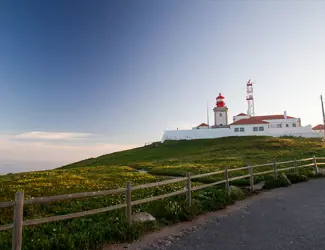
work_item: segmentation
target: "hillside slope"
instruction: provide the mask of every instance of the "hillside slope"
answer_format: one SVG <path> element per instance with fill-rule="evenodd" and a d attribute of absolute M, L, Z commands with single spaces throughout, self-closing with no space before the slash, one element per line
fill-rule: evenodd
<path fill-rule="evenodd" d="M 19 190 L 23 190 L 25 199 L 36 197 L 82 192 L 91 192 L 125 187 L 127 182 L 131 182 L 132 186 L 161 181 L 174 176 L 184 175 L 187 170 L 192 175 L 197 173 L 214 171 L 226 167 L 238 167 L 248 164 L 271 162 L 274 158 L 280 161 L 289 159 L 315 156 L 325 156 L 325 147 L 320 139 L 253 137 L 230 137 L 209 140 L 177 141 L 168 141 L 162 144 L 156 143 L 148 146 L 106 155 L 96 158 L 74 163 L 59 169 L 11 174 L 0 176 L 0 201 L 15 201 L 15 193 Z M 133 240 L 148 229 L 147 224 L 143 227 L 129 227 L 125 218 L 125 209 L 121 209 L 87 217 L 61 221 L 33 227 L 24 227 L 23 234 L 23 239 L 40 239 L 33 241 L 24 240 L 24 249 L 99 249 L 103 243 Z M 70 200 L 36 205 L 24 205 L 24 220 L 28 220 L 48 216 L 54 216 L 107 207 L 125 202 L 125 195 L 121 194 Z M 190 219 L 192 215 L 187 208 L 184 195 L 149 203 L 142 204 L 132 211 L 145 211 L 157 218 L 158 224 L 153 224 L 152 228 L 157 229 L 157 225 L 164 225 Z M 196 205 L 195 211 L 207 212 L 220 208 L 232 202 L 223 190 L 224 184 L 220 186 L 193 192 L 192 197 Z M 156 187 L 132 191 L 132 200 L 139 200 L 185 189 L 185 181 Z M 224 178 L 224 172 L 220 174 L 197 179 L 191 182 L 192 186 L 219 181 Z M 0 225 L 12 223 L 13 213 L 12 208 L 0 208 Z M 0 233 L 0 249 L 10 249 L 12 236 L 10 230 Z M 249 179 L 232 181 L 230 185 L 249 185 Z M 229 177 L 248 174 L 247 170 L 229 172 Z M 266 176 L 257 176 L 255 182 L 265 180 Z M 273 167 L 263 168 L 253 170 L 260 171 L 269 170 Z M 147 169 L 149 173 L 141 172 L 134 169 Z M 299 169 L 299 173 L 308 174 L 305 170 Z"/>
<path fill-rule="evenodd" d="M 164 143 L 155 143 L 149 146 L 132 149 L 102 156 L 78 162 L 62 167 L 63 168 L 73 168 L 97 166 L 124 165 L 140 169 L 146 169 L 157 174 L 168 174 L 171 172 L 178 175 L 178 170 L 195 169 L 199 172 L 202 167 L 207 170 L 224 167 L 238 167 L 250 164 L 263 163 L 273 161 L 273 159 L 283 160 L 297 158 L 310 157 L 313 155 L 324 155 L 325 151 L 324 143 L 319 139 L 292 138 L 254 137 L 228 137 L 224 138 L 183 141 L 167 141 Z"/>

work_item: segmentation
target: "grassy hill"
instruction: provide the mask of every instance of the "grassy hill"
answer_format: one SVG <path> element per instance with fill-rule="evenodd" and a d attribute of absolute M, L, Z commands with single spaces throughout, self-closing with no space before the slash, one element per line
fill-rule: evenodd
<path fill-rule="evenodd" d="M 155 143 L 148 146 L 123 151 L 77 162 L 54 170 L 19 173 L 0 176 L 0 201 L 13 200 L 16 190 L 25 190 L 25 198 L 68 193 L 112 189 L 124 186 L 126 181 L 131 180 L 133 185 L 149 182 L 154 182 L 172 176 L 184 176 L 186 171 L 190 171 L 192 175 L 195 174 L 220 170 L 226 167 L 234 168 L 245 166 L 249 164 L 258 164 L 270 162 L 274 159 L 279 161 L 291 159 L 325 155 L 325 145 L 320 139 L 288 138 L 256 137 L 229 137 L 225 138 L 185 141 L 167 141 L 163 143 Z M 136 172 L 139 169 L 145 169 L 147 173 Z M 233 174 L 242 174 L 238 171 Z"/>
<path fill-rule="evenodd" d="M 257 137 L 231 137 L 218 139 L 183 141 L 168 141 L 164 143 L 155 143 L 149 146 L 119 152 L 81 161 L 53 170 L 11 174 L 0 176 L 0 202 L 14 200 L 15 194 L 18 190 L 24 190 L 25 200 L 34 197 L 80 192 L 103 190 L 124 187 L 127 181 L 131 181 L 135 185 L 162 180 L 174 176 L 180 176 L 189 171 L 193 174 L 214 171 L 228 167 L 234 168 L 252 164 L 271 162 L 274 158 L 280 161 L 316 156 L 325 156 L 325 144 L 318 139 Z M 185 202 L 185 197 L 181 196 L 174 197 L 133 207 L 134 211 L 145 211 L 151 213 L 157 218 L 157 222 L 149 227 L 136 225 L 128 226 L 126 222 L 123 209 L 77 219 L 63 221 L 36 226 L 24 227 L 23 236 L 23 249 L 101 249 L 102 244 L 109 242 L 123 241 L 136 239 L 144 231 L 168 224 L 190 219 L 192 215 L 221 208 L 233 201 L 224 193 L 224 185 L 193 192 L 193 210 L 189 210 Z M 63 201 L 48 204 L 24 205 L 24 220 L 71 213 L 105 207 L 126 202 L 123 194 Z M 155 188 L 142 189 L 132 192 L 132 200 L 141 199 L 183 189 L 186 183 L 180 182 Z M 0 249 L 11 249 L 11 230 L 0 232 Z M 13 213 L 13 208 L 0 209 L 0 225 L 12 223 Z M 223 178 L 222 174 L 218 176 L 209 177 L 192 182 L 193 186 Z M 135 171 L 138 169 L 146 169 L 148 173 Z M 244 172 L 237 171 L 230 173 L 238 175 Z M 235 180 L 232 184 L 240 185 Z"/>
<path fill-rule="evenodd" d="M 205 172 L 226 167 L 240 167 L 244 165 L 270 162 L 274 159 L 281 160 L 290 160 L 296 158 L 310 157 L 313 155 L 324 155 L 324 143 L 319 139 L 293 138 L 251 137 L 226 137 L 228 138 L 209 139 L 185 141 L 167 141 L 164 143 L 155 143 L 149 146 L 142 147 L 89 159 L 78 162 L 62 167 L 62 169 L 69 169 L 83 167 L 94 167 L 99 166 L 122 165 L 138 169 L 144 169 L 149 171 L 149 173 L 161 175 L 183 175 L 188 170 L 194 173 Z"/>

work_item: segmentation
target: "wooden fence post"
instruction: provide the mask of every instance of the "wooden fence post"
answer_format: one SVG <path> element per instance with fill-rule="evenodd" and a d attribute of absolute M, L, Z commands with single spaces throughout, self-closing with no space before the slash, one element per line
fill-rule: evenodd
<path fill-rule="evenodd" d="M 249 166 L 250 181 L 250 191 L 252 191 L 253 193 L 254 189 L 254 179 L 253 170 L 252 166 Z"/>
<path fill-rule="evenodd" d="M 226 167 L 225 170 L 225 177 L 226 183 L 225 181 L 225 186 L 228 196 L 230 196 L 230 191 L 229 180 L 228 167 Z"/>
<path fill-rule="evenodd" d="M 190 172 L 187 172 L 186 175 L 187 178 L 186 183 L 186 188 L 187 190 L 186 195 L 186 199 L 189 206 L 191 206 L 191 185 Z"/>
<path fill-rule="evenodd" d="M 297 169 L 297 162 L 295 158 L 294 163 L 294 173 L 297 175 L 298 174 Z"/>
<path fill-rule="evenodd" d="M 277 179 L 277 171 L 276 160 L 274 160 L 273 165 L 274 175 L 274 179 Z"/>
<path fill-rule="evenodd" d="M 126 202 L 127 206 L 126 207 L 126 217 L 129 225 L 131 225 L 132 221 L 131 218 L 132 214 L 131 199 L 131 182 L 127 182 L 126 187 Z"/>
<path fill-rule="evenodd" d="M 315 155 L 314 154 L 313 159 L 315 174 L 318 175 L 319 174 L 319 170 L 317 166 L 317 163 Z"/>
<path fill-rule="evenodd" d="M 22 246 L 22 241 L 23 221 L 23 214 L 24 196 L 24 192 L 17 192 L 15 198 L 14 220 L 14 223 L 12 235 L 12 249 L 15 250 L 21 250 Z"/>

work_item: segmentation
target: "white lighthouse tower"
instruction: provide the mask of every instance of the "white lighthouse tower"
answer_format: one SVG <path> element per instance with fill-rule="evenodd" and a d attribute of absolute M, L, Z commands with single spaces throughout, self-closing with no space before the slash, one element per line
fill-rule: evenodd
<path fill-rule="evenodd" d="M 214 113 L 214 128 L 228 127 L 228 109 L 224 101 L 225 98 L 219 92 L 219 96 L 216 99 L 216 107 L 213 109 Z"/>

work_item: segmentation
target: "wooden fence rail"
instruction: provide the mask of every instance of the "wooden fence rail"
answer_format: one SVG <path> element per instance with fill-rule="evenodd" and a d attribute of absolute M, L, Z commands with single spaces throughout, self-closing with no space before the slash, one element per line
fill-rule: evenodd
<path fill-rule="evenodd" d="M 225 168 L 225 170 L 195 175 L 191 176 L 189 172 L 186 173 L 186 177 L 177 178 L 158 182 L 145 184 L 132 187 L 131 182 L 127 182 L 126 187 L 117 189 L 100 191 L 58 195 L 45 197 L 40 197 L 24 200 L 24 192 L 17 192 L 15 201 L 4 202 L 0 202 L 0 208 L 15 207 L 14 212 L 14 223 L 7 225 L 0 225 L 0 231 L 12 229 L 12 249 L 17 250 L 21 250 L 22 242 L 22 234 L 23 226 L 37 225 L 45 223 L 58 221 L 86 216 L 124 208 L 128 223 L 132 224 L 132 206 L 138 205 L 186 193 L 186 200 L 189 206 L 191 206 L 191 192 L 199 190 L 224 183 L 229 196 L 230 194 L 230 182 L 236 180 L 249 178 L 250 182 L 250 190 L 254 191 L 254 176 L 269 174 L 273 173 L 274 178 L 278 178 L 276 173 L 293 169 L 296 174 L 298 168 L 309 167 L 313 167 L 316 174 L 319 174 L 318 165 L 325 165 L 325 162 L 317 162 L 317 160 L 325 160 L 325 157 L 315 157 L 296 160 L 277 162 L 275 160 L 271 163 L 262 164 L 231 169 Z M 23 221 L 23 206 L 29 204 L 41 204 L 53 202 L 81 198 L 103 196 L 121 193 L 125 193 L 126 203 L 97 209 L 63 215 L 42 218 Z M 165 194 L 134 201 L 132 201 L 132 191 L 180 182 L 185 181 L 185 185 L 184 189 Z M 191 185 L 191 180 L 220 174 L 225 175 L 223 179 L 215 182 L 193 187 Z M 228 178 L 230 173 L 240 170 L 248 170 L 248 174 Z M 265 167 L 267 166 L 271 167 L 271 170 L 256 172 L 253 170 L 259 167 Z M 288 164 L 293 163 L 293 166 L 282 168 L 277 167 L 280 165 Z M 298 165 L 297 162 L 313 161 L 310 164 Z"/>
<path fill-rule="evenodd" d="M 297 160 L 297 162 L 306 161 L 313 160 L 314 158 L 313 156 L 312 158 L 308 158 L 302 159 Z"/>
<path fill-rule="evenodd" d="M 294 163 L 295 160 L 289 160 L 291 161 L 277 162 L 277 165 L 283 164 Z"/>
<path fill-rule="evenodd" d="M 53 196 L 43 197 L 39 197 L 31 199 L 25 200 L 24 203 L 25 205 L 30 204 L 40 204 L 53 202 L 58 201 L 68 200 L 72 199 L 81 198 L 91 197 L 104 196 L 112 194 L 116 194 L 120 193 L 125 192 L 126 188 L 120 188 L 118 189 L 101 191 L 93 192 L 78 193 L 70 194 L 66 194 Z M 11 207 L 15 205 L 15 202 L 0 202 L 0 208 Z"/>
<path fill-rule="evenodd" d="M 271 166 L 274 164 L 272 163 L 265 163 L 267 164 L 262 164 L 251 166 L 254 168 L 258 167 Z"/>

